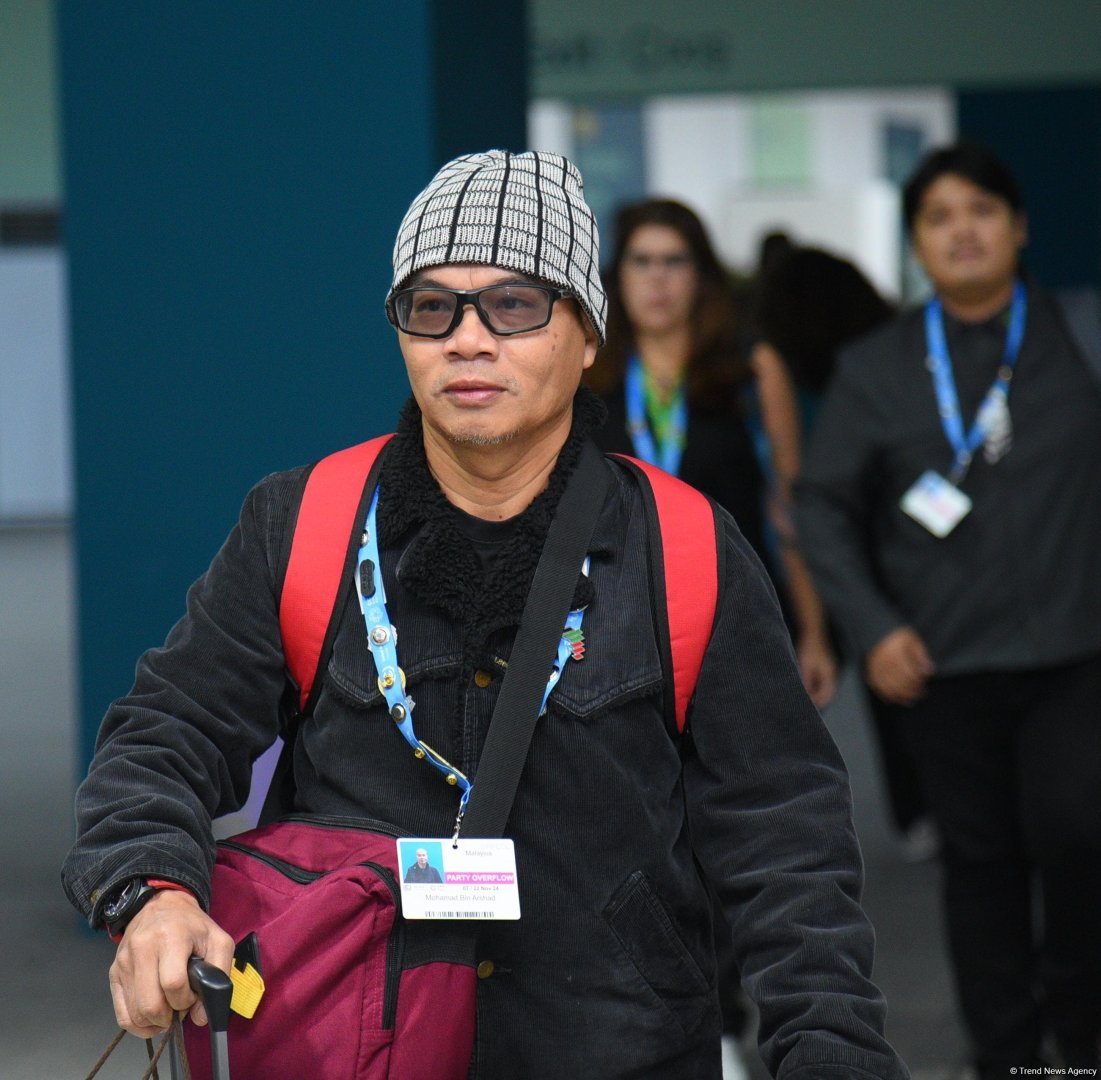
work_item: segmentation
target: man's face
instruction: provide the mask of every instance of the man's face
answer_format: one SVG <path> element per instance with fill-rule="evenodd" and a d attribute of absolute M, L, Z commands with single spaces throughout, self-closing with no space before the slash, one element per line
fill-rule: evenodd
<path fill-rule="evenodd" d="M 473 306 L 467 306 L 460 322 L 446 338 L 434 339 L 398 333 L 412 390 L 422 412 L 426 430 L 453 444 L 494 445 L 518 441 L 536 443 L 570 426 L 573 399 L 583 371 L 593 363 L 597 347 L 596 335 L 572 300 L 560 300 L 554 305 L 550 322 L 539 330 L 498 337 L 485 326 Z M 461 290 L 471 290 L 497 284 L 533 281 L 518 273 L 482 265 L 444 265 L 419 272 L 406 285 L 428 285 Z"/>
<path fill-rule="evenodd" d="M 416 857 L 418 867 L 423 868 L 427 865 L 427 853 L 423 850 L 417 850 Z"/>
<path fill-rule="evenodd" d="M 914 221 L 912 235 L 915 251 L 937 291 L 949 295 L 980 297 L 1011 285 L 1016 275 L 1020 251 L 1027 238 L 1025 218 L 1014 211 L 1004 199 L 955 174 L 945 174 L 931 184 L 922 198 Z"/>

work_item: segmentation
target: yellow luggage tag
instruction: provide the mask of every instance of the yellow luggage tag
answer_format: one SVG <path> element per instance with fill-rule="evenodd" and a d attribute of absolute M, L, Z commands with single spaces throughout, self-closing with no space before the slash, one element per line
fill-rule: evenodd
<path fill-rule="evenodd" d="M 233 990 L 230 1006 L 231 1010 L 246 1019 L 252 1019 L 264 994 L 265 985 L 260 968 L 259 947 L 255 933 L 250 933 L 237 945 L 230 974 Z"/>

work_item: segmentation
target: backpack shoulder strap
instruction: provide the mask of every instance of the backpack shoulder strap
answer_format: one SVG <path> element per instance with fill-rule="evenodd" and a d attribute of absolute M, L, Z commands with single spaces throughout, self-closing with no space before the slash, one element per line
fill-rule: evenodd
<path fill-rule="evenodd" d="M 300 712 L 308 712 L 313 702 L 318 666 L 331 644 L 341 583 L 350 579 L 349 561 L 354 557 L 357 522 L 370 477 L 389 434 L 346 449 L 319 460 L 308 477 L 297 516 L 278 609 L 287 667 L 298 688 Z M 656 563 L 652 568 L 656 608 L 667 616 L 658 620 L 663 667 L 672 674 L 667 692 L 667 713 L 675 717 L 676 729 L 682 732 L 714 620 L 718 593 L 718 546 L 714 514 L 709 500 L 692 487 L 645 462 L 619 454 L 640 480 Z"/>
<path fill-rule="evenodd" d="M 719 549 L 716 518 L 710 500 L 696 489 L 660 469 L 630 456 L 615 454 L 627 464 L 639 480 L 647 513 L 653 564 L 651 568 L 663 669 L 671 674 L 666 691 L 666 715 L 675 717 L 676 731 L 683 732 L 705 652 L 711 636 L 717 608 L 719 585 Z"/>
<path fill-rule="evenodd" d="M 392 436 L 385 435 L 332 454 L 317 463 L 308 476 L 298 512 L 280 598 L 279 619 L 287 667 L 299 691 L 299 710 L 305 714 L 313 702 L 316 674 L 322 658 L 331 647 L 331 638 L 339 614 L 337 602 L 342 584 L 351 580 L 350 560 L 354 557 L 361 509 L 370 476 L 382 450 Z"/>

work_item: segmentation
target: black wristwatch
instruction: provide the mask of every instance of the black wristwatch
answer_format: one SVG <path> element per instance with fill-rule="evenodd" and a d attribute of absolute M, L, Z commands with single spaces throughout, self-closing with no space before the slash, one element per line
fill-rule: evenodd
<path fill-rule="evenodd" d="M 145 905 L 163 886 L 152 884 L 144 878 L 133 878 L 114 890 L 107 900 L 102 910 L 102 917 L 110 937 L 116 941 L 120 939 L 129 923 Z"/>

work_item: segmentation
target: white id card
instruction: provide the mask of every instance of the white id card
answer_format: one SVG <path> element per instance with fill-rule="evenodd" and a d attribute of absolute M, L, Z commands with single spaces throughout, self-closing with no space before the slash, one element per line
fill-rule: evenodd
<path fill-rule="evenodd" d="M 460 839 L 456 847 L 450 839 L 403 838 L 397 841 L 403 916 L 408 919 L 444 919 L 519 920 L 520 910 L 513 840 L 506 839 Z"/>
<path fill-rule="evenodd" d="M 900 503 L 901 509 L 924 527 L 933 535 L 939 538 L 947 537 L 972 508 L 972 500 L 962 491 L 936 472 L 931 470 L 925 472 L 905 494 Z"/>

